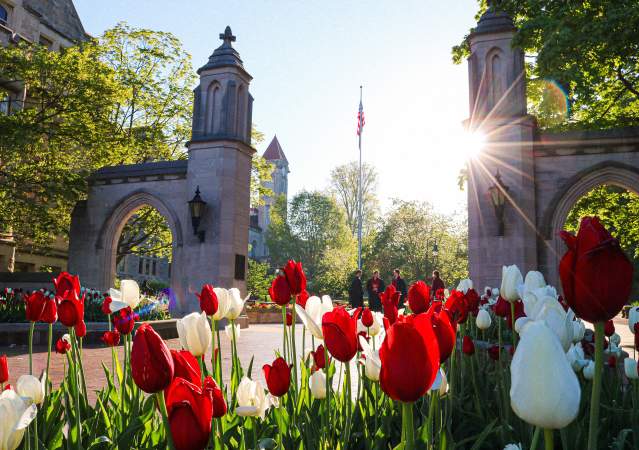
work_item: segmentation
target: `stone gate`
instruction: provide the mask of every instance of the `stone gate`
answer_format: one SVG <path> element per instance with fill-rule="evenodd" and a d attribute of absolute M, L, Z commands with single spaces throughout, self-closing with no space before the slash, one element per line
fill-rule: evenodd
<path fill-rule="evenodd" d="M 238 53 L 231 44 L 235 39 L 228 26 L 220 38 L 224 43 L 213 52 L 206 64 L 198 70 L 200 81 L 194 92 L 192 138 L 188 145 L 188 158 L 184 160 L 155 162 L 101 168 L 90 176 L 88 198 L 76 205 L 72 215 L 69 254 L 69 271 L 79 275 L 84 286 L 104 290 L 113 287 L 117 244 L 122 230 L 129 219 L 137 210 L 146 205 L 154 207 L 167 220 L 173 236 L 173 260 L 170 285 L 177 297 L 179 310 L 185 312 L 197 309 L 195 293 L 206 283 L 227 287 L 238 287 L 244 293 L 248 242 L 251 160 L 255 150 L 251 147 L 252 99 L 248 89 L 252 78 L 244 68 Z M 193 222 L 188 203 L 196 194 L 197 189 L 206 204 L 197 228 Z"/>
<path fill-rule="evenodd" d="M 559 234 L 572 207 L 579 198 L 598 185 L 616 185 L 639 194 L 639 127 L 613 130 L 553 133 L 544 133 L 537 128 L 535 119 L 527 114 L 523 52 L 511 45 L 516 30 L 511 19 L 491 6 L 481 18 L 470 37 L 469 78 L 470 117 L 467 121 L 467 129 L 486 135 L 486 144 L 481 153 L 468 164 L 468 210 L 470 275 L 478 287 L 500 285 L 502 264 L 517 264 L 522 271 L 541 269 L 549 283 L 559 287 L 558 263 L 565 250 Z M 505 203 L 500 206 L 500 197 Z"/>

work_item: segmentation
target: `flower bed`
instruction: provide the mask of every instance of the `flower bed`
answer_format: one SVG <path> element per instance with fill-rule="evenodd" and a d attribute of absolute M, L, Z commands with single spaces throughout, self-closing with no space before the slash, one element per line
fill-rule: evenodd
<path fill-rule="evenodd" d="M 629 296 L 633 270 L 614 239 L 593 219 L 585 220 L 577 237 L 566 237 L 569 249 L 561 264 L 561 277 L 566 299 L 562 299 L 539 272 L 531 271 L 524 278 L 516 266 L 504 267 L 500 289 L 489 289 L 481 298 L 467 279 L 449 293 L 439 292 L 431 302 L 429 286 L 419 281 L 409 287 L 406 310 L 398 311 L 399 294 L 391 285 L 380 297 L 385 312 L 373 313 L 368 308 L 351 311 L 335 305 L 328 296 L 308 298 L 301 264 L 291 261 L 272 283 L 271 298 L 279 307 L 291 307 L 290 325 L 282 324 L 282 346 L 274 350 L 273 363 L 261 367 L 267 387 L 253 379 L 258 368 L 242 366 L 238 358 L 236 321 L 245 304 L 238 291 L 204 286 L 199 297 L 202 310 L 175 321 L 183 351 L 170 351 L 151 325 L 142 324 L 133 336 L 131 323 L 117 321 L 125 356 L 120 362 L 115 353 L 105 372 L 108 383 L 95 404 L 89 405 L 80 350 L 83 331 L 76 287 L 55 287 L 59 317 L 70 333 L 54 345 L 59 356 L 51 364 L 67 364 L 65 382 L 57 389 L 31 375 L 24 375 L 0 397 L 0 411 L 10 411 L 0 430 L 14 442 L 30 442 L 30 448 L 158 448 L 185 449 L 260 448 L 352 449 L 481 448 L 493 449 L 568 448 L 637 448 L 639 424 L 639 378 L 636 361 L 623 354 L 611 318 L 618 314 Z M 231 376 L 222 377 L 222 356 L 217 345 L 222 318 L 231 321 L 225 330 L 231 341 Z M 305 331 L 301 348 L 312 345 L 312 351 L 297 352 L 295 316 L 301 317 Z M 629 313 L 629 327 L 639 333 L 639 307 Z M 6 360 L 0 359 L 0 383 L 6 381 Z M 595 332 L 587 331 L 582 320 L 585 316 L 595 323 Z M 121 340 L 110 337 L 104 343 L 114 347 Z M 216 348 L 210 360 L 204 360 L 208 348 Z"/>

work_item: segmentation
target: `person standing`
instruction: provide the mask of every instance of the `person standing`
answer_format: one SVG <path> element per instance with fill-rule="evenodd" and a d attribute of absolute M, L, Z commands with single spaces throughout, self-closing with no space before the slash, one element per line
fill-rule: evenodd
<path fill-rule="evenodd" d="M 443 281 L 440 277 L 440 275 L 439 271 L 435 270 L 433 272 L 431 292 L 431 298 L 435 297 L 438 290 L 441 289 L 445 289 L 445 285 Z"/>
<path fill-rule="evenodd" d="M 379 276 L 379 271 L 375 270 L 373 273 L 373 277 L 367 281 L 367 287 L 369 303 L 368 305 L 371 310 L 381 312 L 382 308 L 381 301 L 378 295 L 385 290 L 385 286 L 383 280 Z"/>
<path fill-rule="evenodd" d="M 349 288 L 349 301 L 352 307 L 354 308 L 363 307 L 363 302 L 364 292 L 361 278 L 362 276 L 362 272 L 359 268 L 355 273 L 354 277 Z"/>
<path fill-rule="evenodd" d="M 403 308 L 405 300 L 407 293 L 407 286 L 405 281 L 400 274 L 400 270 L 396 268 L 393 271 L 393 279 L 392 283 L 396 290 L 400 292 L 401 294 L 398 306 L 399 309 Z"/>

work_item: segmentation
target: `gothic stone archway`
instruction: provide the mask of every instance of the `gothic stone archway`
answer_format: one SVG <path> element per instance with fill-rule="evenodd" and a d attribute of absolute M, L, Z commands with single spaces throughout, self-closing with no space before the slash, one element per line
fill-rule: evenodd
<path fill-rule="evenodd" d="M 252 120 L 252 98 L 248 91 L 251 79 L 232 44 L 235 39 L 228 26 L 220 38 L 224 43 L 214 51 L 205 65 L 199 69 L 200 83 L 194 91 L 194 114 L 191 140 L 188 145 L 188 160 L 167 161 L 102 168 L 90 176 L 88 199 L 77 204 L 72 215 L 69 252 L 69 270 L 79 275 L 83 285 L 103 291 L 113 286 L 116 246 L 121 231 L 129 217 L 142 206 L 149 205 L 157 209 L 169 223 L 173 236 L 173 263 L 170 286 L 175 290 L 180 313 L 198 310 L 195 294 L 206 283 L 227 287 L 237 287 L 245 293 L 246 255 L 248 251 L 250 180 L 251 161 L 254 150 L 250 145 L 250 132 Z M 207 205 L 199 227 L 205 232 L 203 242 L 193 231 L 187 202 L 194 196 L 197 186 Z"/>
<path fill-rule="evenodd" d="M 599 184 L 613 184 L 639 193 L 639 127 L 614 130 L 553 133 L 540 132 L 533 117 L 526 115 L 526 91 L 523 52 L 511 46 L 515 29 L 510 17 L 490 7 L 482 17 L 470 37 L 469 77 L 470 115 L 467 125 L 470 130 L 487 134 L 487 143 L 480 156 L 469 163 L 468 192 L 469 254 L 470 275 L 479 287 L 500 285 L 502 264 L 517 264 L 522 271 L 541 270 L 549 283 L 559 287 L 557 268 L 565 249 L 558 235 L 572 206 L 583 195 Z M 504 233 L 500 236 L 497 217 L 488 193 L 498 171 L 505 185 Z"/>

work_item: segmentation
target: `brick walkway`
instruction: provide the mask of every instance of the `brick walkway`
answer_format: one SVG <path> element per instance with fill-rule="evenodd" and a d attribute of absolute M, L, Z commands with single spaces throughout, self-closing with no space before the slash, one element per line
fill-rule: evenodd
<path fill-rule="evenodd" d="M 275 325 L 257 324 L 241 331 L 238 341 L 239 356 L 244 368 L 247 369 L 252 357 L 254 357 L 252 378 L 264 382 L 263 373 L 261 369 L 264 364 L 271 363 L 274 358 L 274 349 L 281 349 L 282 343 L 282 325 Z M 92 392 L 101 389 L 105 384 L 105 378 L 102 363 L 111 368 L 111 353 L 109 348 L 94 346 L 83 350 L 83 358 L 88 391 Z M 14 383 L 20 375 L 28 373 L 28 352 L 26 342 L 24 345 L 9 347 L 0 347 L 0 354 L 6 353 L 9 357 L 10 383 Z M 622 346 L 632 357 L 634 338 L 627 325 L 627 320 L 619 317 L 615 319 L 616 332 L 621 336 Z M 60 383 L 63 375 L 65 356 L 52 353 L 50 376 L 56 386 Z M 222 330 L 221 335 L 224 379 L 228 379 L 230 372 L 230 341 Z M 34 373 L 39 374 L 46 368 L 46 348 L 41 347 L 34 350 Z M 298 354 L 302 355 L 302 326 L 298 325 L 296 329 L 296 342 L 298 349 Z M 178 339 L 167 340 L 168 347 L 178 349 L 180 345 Z M 306 348 L 311 346 L 310 334 L 306 333 Z M 122 362 L 121 346 L 119 347 L 119 357 Z M 210 353 L 205 360 L 210 362 Z"/>

